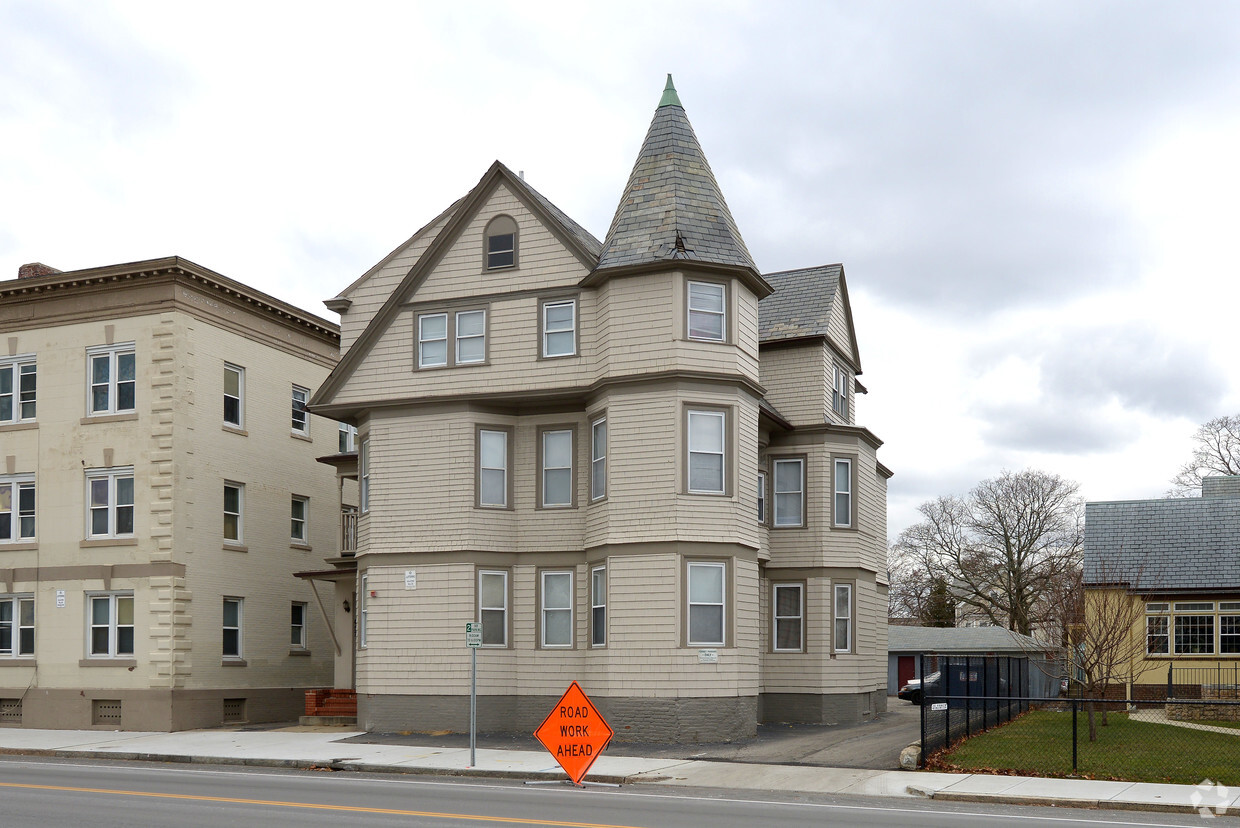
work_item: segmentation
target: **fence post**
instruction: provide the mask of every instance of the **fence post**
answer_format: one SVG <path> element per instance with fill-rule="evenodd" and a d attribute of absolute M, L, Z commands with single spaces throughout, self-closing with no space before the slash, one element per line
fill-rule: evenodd
<path fill-rule="evenodd" d="M 1169 699 L 1173 698 L 1173 665 L 1169 663 L 1167 678 L 1167 687 L 1166 698 Z"/>
<path fill-rule="evenodd" d="M 982 665 L 982 686 L 983 690 L 982 709 L 982 731 L 987 731 L 987 709 L 989 705 L 988 698 L 991 694 L 989 682 L 989 659 L 984 655 Z"/>
<path fill-rule="evenodd" d="M 922 694 L 920 698 L 920 737 L 919 766 L 924 768 L 927 754 L 926 729 L 926 721 L 927 715 L 924 694 L 925 688 L 924 684 L 925 654 L 918 654 L 918 670 L 923 677 L 922 682 Z"/>
<path fill-rule="evenodd" d="M 1076 775 L 1078 764 L 1078 737 L 1077 732 L 1078 710 L 1079 702 L 1075 697 L 1072 701 L 1072 773 Z"/>

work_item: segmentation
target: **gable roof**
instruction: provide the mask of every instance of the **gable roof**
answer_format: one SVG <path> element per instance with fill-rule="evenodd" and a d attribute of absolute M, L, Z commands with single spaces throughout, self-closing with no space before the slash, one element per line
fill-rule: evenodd
<path fill-rule="evenodd" d="M 852 315 L 842 263 L 764 274 L 763 278 L 774 288 L 774 293 L 761 299 L 759 303 L 759 343 L 768 343 L 816 337 L 829 338 L 828 330 L 833 306 L 839 293 L 849 329 L 850 343 L 831 343 L 843 357 L 850 360 L 855 373 L 862 374 Z"/>
<path fill-rule="evenodd" d="M 647 134 L 606 237 L 598 263 L 598 270 L 680 260 L 745 268 L 757 275 L 757 268 L 748 251 L 669 77 L 666 87 Z"/>
<path fill-rule="evenodd" d="M 504 165 L 497 160 L 470 192 L 458 202 L 459 206 L 443 228 L 389 296 L 335 368 L 313 396 L 310 406 L 327 404 L 387 329 L 409 293 L 426 278 L 493 191 L 501 184 L 508 186 L 525 207 L 532 213 L 589 269 L 597 263 L 601 245 L 595 238 Z"/>
<path fill-rule="evenodd" d="M 1163 592 L 1188 591 L 1219 591 L 1240 589 L 1240 497 L 1208 497 L 1087 503 L 1084 533 L 1084 579 L 1087 586 L 1120 585 L 1134 591 Z"/>
<path fill-rule="evenodd" d="M 937 653 L 998 652 L 1008 651 L 1029 652 L 1043 652 L 1058 648 L 1025 635 L 1013 632 L 1001 627 L 938 628 L 934 627 L 888 625 L 888 651 Z"/>

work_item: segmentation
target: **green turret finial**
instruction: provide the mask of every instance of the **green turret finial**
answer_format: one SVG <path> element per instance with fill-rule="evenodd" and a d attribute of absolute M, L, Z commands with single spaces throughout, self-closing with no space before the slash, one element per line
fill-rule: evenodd
<path fill-rule="evenodd" d="M 666 106 L 672 106 L 683 107 L 673 84 L 672 75 L 669 73 L 667 77 L 667 82 L 661 99 L 659 103 L 659 108 Z"/>

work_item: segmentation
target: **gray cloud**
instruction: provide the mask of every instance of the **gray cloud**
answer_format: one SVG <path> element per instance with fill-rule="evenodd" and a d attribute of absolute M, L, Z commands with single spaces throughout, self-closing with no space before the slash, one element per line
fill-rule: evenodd
<path fill-rule="evenodd" d="M 1133 441 L 1137 437 L 1118 425 L 1114 419 L 1075 405 L 1071 399 L 1048 401 L 1044 398 L 1036 403 L 988 407 L 984 412 L 983 437 L 992 447 L 1051 453 L 1072 454 L 1101 453 L 1118 449 Z"/>

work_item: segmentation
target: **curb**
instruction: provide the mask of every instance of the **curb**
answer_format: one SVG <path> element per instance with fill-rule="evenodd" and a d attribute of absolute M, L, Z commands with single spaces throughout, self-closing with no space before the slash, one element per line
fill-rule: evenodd
<path fill-rule="evenodd" d="M 1081 809 L 1163 813 L 1198 814 L 1202 806 L 1167 803 L 1146 803 L 1090 799 L 1034 797 L 997 794 L 972 794 L 960 792 L 920 790 L 910 786 L 908 790 L 934 800 L 957 802 L 972 802 L 1024 806 L 1077 808 Z"/>

